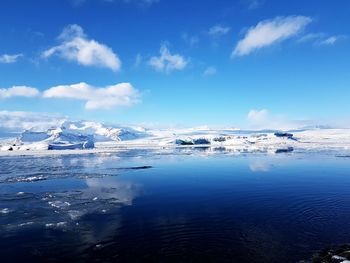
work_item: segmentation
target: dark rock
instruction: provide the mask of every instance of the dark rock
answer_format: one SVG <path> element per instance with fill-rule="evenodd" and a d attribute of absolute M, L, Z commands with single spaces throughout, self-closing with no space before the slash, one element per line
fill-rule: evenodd
<path fill-rule="evenodd" d="M 293 134 L 285 132 L 277 132 L 273 134 L 277 137 L 281 137 L 292 138 L 293 136 Z"/>
<path fill-rule="evenodd" d="M 200 139 L 194 139 L 193 141 L 195 145 L 208 144 L 210 144 L 210 141 L 208 139 L 202 138 L 198 138 Z"/>
<path fill-rule="evenodd" d="M 131 167 L 128 169 L 134 170 L 145 169 L 149 169 L 153 167 L 151 166 L 139 166 L 135 167 Z"/>
<path fill-rule="evenodd" d="M 195 144 L 191 141 L 187 141 L 179 139 L 176 139 L 175 144 L 180 145 L 193 145 Z"/>
<path fill-rule="evenodd" d="M 222 142 L 226 141 L 226 138 L 224 137 L 217 137 L 213 138 L 213 141 L 218 142 Z"/>
<path fill-rule="evenodd" d="M 295 149 L 292 147 L 286 147 L 288 148 L 284 148 L 278 149 L 274 152 L 276 153 L 284 153 L 291 152 Z"/>

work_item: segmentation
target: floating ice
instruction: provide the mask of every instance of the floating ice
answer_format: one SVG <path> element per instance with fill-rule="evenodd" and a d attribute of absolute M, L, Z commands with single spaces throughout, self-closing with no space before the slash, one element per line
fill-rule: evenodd
<path fill-rule="evenodd" d="M 69 207 L 71 204 L 70 203 L 65 201 L 66 202 L 60 201 L 52 201 L 48 202 L 49 205 L 55 208 L 60 208 L 58 209 Z"/>
<path fill-rule="evenodd" d="M 2 208 L 4 209 L 0 209 L 0 214 L 8 214 L 10 212 L 9 208 Z"/>
<path fill-rule="evenodd" d="M 67 222 L 59 222 L 57 223 L 46 223 L 45 226 L 47 228 L 51 228 L 56 229 L 65 228 L 67 226 Z"/>

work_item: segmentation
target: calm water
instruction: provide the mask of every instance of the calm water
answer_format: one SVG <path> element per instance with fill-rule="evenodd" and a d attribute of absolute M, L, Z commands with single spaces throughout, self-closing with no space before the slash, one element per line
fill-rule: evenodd
<path fill-rule="evenodd" d="M 350 242 L 350 158 L 337 157 L 335 153 L 295 153 L 271 155 L 261 154 L 231 155 L 224 151 L 217 153 L 207 149 L 202 151 L 182 150 L 173 151 L 127 151 L 109 154 L 32 157 L 0 157 L 0 248 L 1 262 L 232 262 L 294 262 L 310 258 L 315 251 L 329 246 Z"/>

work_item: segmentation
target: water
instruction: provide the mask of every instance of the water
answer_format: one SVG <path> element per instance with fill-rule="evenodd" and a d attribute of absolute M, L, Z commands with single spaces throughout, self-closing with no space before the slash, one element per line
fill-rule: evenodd
<path fill-rule="evenodd" d="M 194 150 L 189 149 L 169 151 L 123 151 L 111 154 L 93 154 L 85 155 L 0 157 L 0 246 L 1 262 L 223 262 L 295 262 L 310 258 L 315 251 L 331 246 L 350 243 L 350 158 L 334 153 L 294 153 L 270 155 L 261 154 L 234 155 L 224 151 L 215 152 L 210 149 Z"/>

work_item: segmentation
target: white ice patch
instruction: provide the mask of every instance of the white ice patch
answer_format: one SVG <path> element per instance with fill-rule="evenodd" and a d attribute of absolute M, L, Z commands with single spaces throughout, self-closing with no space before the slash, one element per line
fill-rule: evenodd
<path fill-rule="evenodd" d="M 68 214 L 71 220 L 76 220 L 78 219 L 85 214 L 85 212 L 76 210 L 70 210 L 69 209 Z"/>
<path fill-rule="evenodd" d="M 45 180 L 48 178 L 42 175 L 39 176 L 35 176 L 25 177 L 20 177 L 16 178 L 16 181 L 19 182 L 32 182 Z"/>
<path fill-rule="evenodd" d="M 4 209 L 0 209 L 0 214 L 8 214 L 10 212 L 9 208 L 2 208 Z"/>
<path fill-rule="evenodd" d="M 343 260 L 338 262 L 340 263 L 350 263 L 350 261 L 346 258 L 341 256 L 335 255 L 331 257 L 333 258 L 331 259 L 339 260 Z"/>
<path fill-rule="evenodd" d="M 69 207 L 71 204 L 69 202 L 55 201 L 52 201 L 48 202 L 49 205 L 55 208 L 61 209 L 64 208 Z"/>
<path fill-rule="evenodd" d="M 66 227 L 67 226 L 67 222 L 59 222 L 57 223 L 46 223 L 45 226 L 46 228 L 55 229 L 61 229 Z"/>
<path fill-rule="evenodd" d="M 23 227 L 27 226 L 32 225 L 35 223 L 31 221 L 28 222 L 23 223 L 19 224 L 18 223 L 18 227 Z"/>

